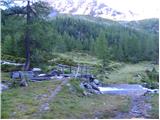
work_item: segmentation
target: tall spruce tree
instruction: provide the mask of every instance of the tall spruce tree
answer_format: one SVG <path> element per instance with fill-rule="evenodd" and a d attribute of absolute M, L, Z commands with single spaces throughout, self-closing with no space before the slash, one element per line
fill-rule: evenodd
<path fill-rule="evenodd" d="M 105 36 L 105 33 L 103 32 L 101 32 L 99 36 L 97 38 L 95 43 L 95 47 L 93 48 L 95 48 L 95 52 L 98 58 L 102 59 L 102 64 L 105 68 L 108 64 L 109 60 L 109 55 L 108 42 Z"/>

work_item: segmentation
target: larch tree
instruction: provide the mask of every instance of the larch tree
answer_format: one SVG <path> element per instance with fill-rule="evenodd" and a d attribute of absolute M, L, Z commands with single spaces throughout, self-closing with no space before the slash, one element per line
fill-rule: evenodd
<path fill-rule="evenodd" d="M 95 43 L 95 47 L 93 48 L 95 48 L 95 52 L 98 57 L 98 58 L 102 59 L 102 64 L 105 68 L 106 67 L 109 61 L 109 55 L 108 42 L 105 36 L 105 33 L 103 32 L 101 32 L 99 36 L 97 38 Z"/>

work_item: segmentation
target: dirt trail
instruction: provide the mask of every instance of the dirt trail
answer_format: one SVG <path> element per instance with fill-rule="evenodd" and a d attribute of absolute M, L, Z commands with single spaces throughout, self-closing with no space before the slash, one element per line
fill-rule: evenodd
<path fill-rule="evenodd" d="M 128 106 L 129 108 L 129 112 L 124 113 L 120 112 L 117 113 L 115 117 L 116 118 L 120 119 L 121 118 L 148 118 L 150 117 L 148 113 L 149 110 L 151 110 L 151 105 L 148 103 L 146 103 L 146 100 L 149 99 L 149 96 L 145 96 L 145 95 L 150 89 L 145 88 L 138 84 L 115 84 L 111 85 L 108 85 L 108 87 L 101 88 L 101 90 L 104 90 L 103 93 L 108 94 L 122 95 L 129 96 L 130 98 L 130 106 Z"/>
<path fill-rule="evenodd" d="M 146 101 L 147 97 L 145 96 L 136 96 L 138 97 L 133 97 L 131 100 L 131 108 L 129 112 L 130 117 L 135 118 L 133 117 L 138 118 L 136 117 L 140 118 L 139 117 L 145 118 L 149 118 L 150 116 L 148 113 L 148 112 L 151 108 L 151 106 L 148 102 L 147 104 Z"/>
<path fill-rule="evenodd" d="M 42 111 L 50 110 L 49 109 L 49 105 L 50 101 L 53 101 L 55 96 L 61 91 L 63 84 L 64 86 L 67 82 L 68 84 L 69 79 L 64 79 L 61 84 L 57 86 L 55 90 L 51 91 L 51 94 L 45 102 L 45 103 L 42 104 L 39 110 Z"/>
<path fill-rule="evenodd" d="M 150 115 L 148 113 L 149 110 L 151 110 L 151 104 L 147 103 L 146 102 L 147 99 L 149 99 L 148 96 L 140 95 L 142 96 L 130 96 L 131 100 L 131 103 L 129 107 L 129 112 L 123 113 L 121 112 L 117 113 L 116 117 L 114 118 L 117 119 L 122 119 L 126 118 L 124 119 L 137 118 L 150 118 Z"/>
<path fill-rule="evenodd" d="M 68 83 L 69 79 L 65 78 L 67 79 L 62 80 L 61 84 L 60 84 L 52 91 L 51 92 L 49 96 L 41 105 L 40 107 L 39 105 L 37 112 L 32 116 L 34 117 L 35 116 L 39 116 L 40 119 L 41 117 L 40 118 L 41 113 L 48 111 L 50 109 L 49 104 L 52 100 L 53 101 L 56 96 L 61 90 L 63 86 L 64 85 Z"/>

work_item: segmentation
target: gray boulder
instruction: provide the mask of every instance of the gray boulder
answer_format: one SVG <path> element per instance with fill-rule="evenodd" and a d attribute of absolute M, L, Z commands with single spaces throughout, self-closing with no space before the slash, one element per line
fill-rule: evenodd
<path fill-rule="evenodd" d="M 99 80 L 95 79 L 94 80 L 93 82 L 97 85 L 101 84 L 100 83 Z"/>
<path fill-rule="evenodd" d="M 8 86 L 1 83 L 0 84 L 0 92 L 8 89 Z"/>
<path fill-rule="evenodd" d="M 88 89 L 89 92 L 95 94 L 101 94 L 101 92 L 97 90 L 93 89 Z"/>
<path fill-rule="evenodd" d="M 80 83 L 80 88 L 85 89 L 84 84 L 82 83 Z"/>
<path fill-rule="evenodd" d="M 32 71 L 36 72 L 34 71 L 38 72 L 37 71 L 39 72 L 42 71 L 41 68 L 33 68 Z"/>
<path fill-rule="evenodd" d="M 29 86 L 28 85 L 27 81 L 24 79 L 23 78 L 20 82 L 20 86 L 25 87 Z"/>
<path fill-rule="evenodd" d="M 92 87 L 89 83 L 85 82 L 84 84 L 83 82 L 84 87 L 88 89 L 92 89 Z"/>
<path fill-rule="evenodd" d="M 93 82 L 91 82 L 90 85 L 91 85 L 93 89 L 100 91 L 97 85 Z"/>

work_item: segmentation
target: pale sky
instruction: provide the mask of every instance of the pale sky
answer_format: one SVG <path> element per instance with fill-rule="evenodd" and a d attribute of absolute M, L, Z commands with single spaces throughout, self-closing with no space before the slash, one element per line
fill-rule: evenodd
<path fill-rule="evenodd" d="M 130 10 L 133 12 L 138 14 L 140 18 L 155 18 L 153 17 L 159 18 L 160 16 L 160 0 L 95 0 L 99 3 L 100 2 L 105 3 L 110 7 L 118 10 L 122 12 L 124 12 Z M 44 1 L 59 1 L 57 0 L 41 0 Z M 73 0 L 75 2 L 80 1 L 82 0 Z M 33 1 L 40 1 L 38 0 L 30 0 Z M 22 1 L 22 0 L 18 0 L 21 1 Z M 87 0 L 85 0 L 87 1 L 89 1 Z M 25 1 L 27 0 L 24 0 Z M 92 0 L 89 0 L 90 1 Z"/>
<path fill-rule="evenodd" d="M 117 8 L 119 10 L 123 11 L 130 10 L 138 14 L 140 14 L 141 17 L 146 17 L 144 18 L 151 17 L 159 17 L 160 13 L 160 0 L 96 0 L 100 2 L 104 2 L 108 4 L 108 6 L 115 8 Z"/>

